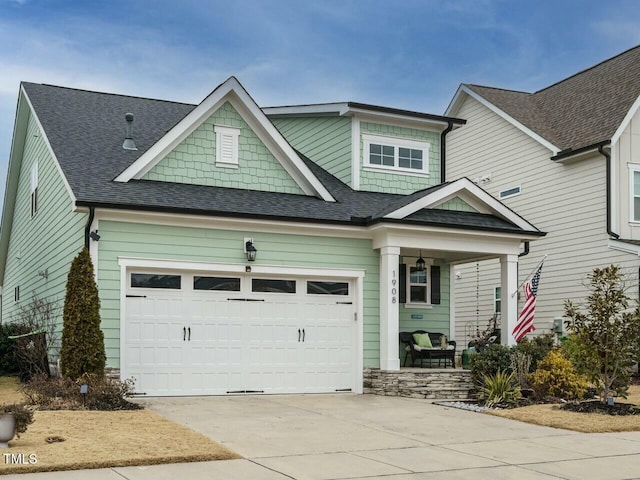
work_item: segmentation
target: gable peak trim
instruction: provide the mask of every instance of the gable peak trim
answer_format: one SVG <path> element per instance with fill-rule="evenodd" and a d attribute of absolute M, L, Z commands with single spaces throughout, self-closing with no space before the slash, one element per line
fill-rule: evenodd
<path fill-rule="evenodd" d="M 492 214 L 512 223 L 518 227 L 526 231 L 539 231 L 536 227 L 517 214 L 487 192 L 473 183 L 470 179 L 463 177 L 437 190 L 430 193 L 426 192 L 425 195 L 402 207 L 385 215 L 384 218 L 393 219 L 403 219 L 412 214 L 422 209 L 429 208 L 439 205 L 448 200 L 457 196 L 459 197 L 480 213 Z"/>
<path fill-rule="evenodd" d="M 135 161 L 113 180 L 125 183 L 133 179 L 140 179 L 199 126 L 227 101 L 237 110 L 239 115 L 247 122 L 254 132 L 273 154 L 287 172 L 307 195 L 319 197 L 326 201 L 335 202 L 334 198 L 311 171 L 271 122 L 249 94 L 236 78 L 232 76 L 213 90 L 205 99 Z"/>

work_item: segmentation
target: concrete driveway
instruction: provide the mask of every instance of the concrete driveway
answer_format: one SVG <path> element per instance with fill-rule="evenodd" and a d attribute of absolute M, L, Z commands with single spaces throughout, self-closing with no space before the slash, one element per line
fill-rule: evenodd
<path fill-rule="evenodd" d="M 97 478 L 107 480 L 136 480 L 185 478 L 194 479 L 222 478 L 227 479 L 280 480 L 289 478 L 321 480 L 354 478 L 406 480 L 431 479 L 436 473 L 439 480 L 468 479 L 605 479 L 640 479 L 640 432 L 612 434 L 584 434 L 530 425 L 490 416 L 437 406 L 421 400 L 374 396 L 345 395 L 206 397 L 146 399 L 147 407 L 170 419 L 199 431 L 244 456 L 244 460 L 144 467 L 130 467 L 78 472 L 64 472 L 64 479 Z M 35 474 L 40 479 L 55 479 L 57 474 Z M 20 475 L 26 480 L 32 475 Z"/>

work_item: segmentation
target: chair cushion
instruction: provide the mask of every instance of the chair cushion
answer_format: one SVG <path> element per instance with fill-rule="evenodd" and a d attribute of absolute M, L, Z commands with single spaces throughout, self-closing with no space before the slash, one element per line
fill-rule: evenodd
<path fill-rule="evenodd" d="M 431 342 L 431 340 L 428 333 L 423 333 L 425 334 L 413 334 L 414 340 L 417 346 L 423 348 L 433 348 L 433 346 Z"/>

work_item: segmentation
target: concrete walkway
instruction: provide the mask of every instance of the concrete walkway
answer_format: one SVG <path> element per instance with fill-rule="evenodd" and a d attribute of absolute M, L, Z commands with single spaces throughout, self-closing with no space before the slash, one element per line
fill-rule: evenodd
<path fill-rule="evenodd" d="M 347 394 L 341 395 L 213 397 L 146 399 L 147 407 L 168 418 L 197 430 L 244 456 L 244 460 L 105 469 L 101 470 L 15 475 L 22 480 L 74 480 L 78 479 L 119 480 L 184 479 L 267 480 L 299 479 L 320 480 L 356 478 L 399 480 L 438 479 L 510 479 L 525 480 L 562 478 L 582 480 L 601 479 L 640 479 L 640 432 L 590 435 L 530 425 L 490 416 L 437 406 L 421 400 Z"/>

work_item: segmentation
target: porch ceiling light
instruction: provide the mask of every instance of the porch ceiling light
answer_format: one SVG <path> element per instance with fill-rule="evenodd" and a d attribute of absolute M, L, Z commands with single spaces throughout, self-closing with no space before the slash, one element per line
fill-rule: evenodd
<path fill-rule="evenodd" d="M 257 251 L 251 240 L 250 240 L 246 242 L 245 246 L 247 258 L 247 260 L 251 262 L 255 261 L 256 257 Z"/>
<path fill-rule="evenodd" d="M 420 252 L 420 256 L 416 262 L 416 267 L 419 272 L 425 271 L 425 267 L 426 263 L 424 259 L 422 258 L 421 249 Z"/>

